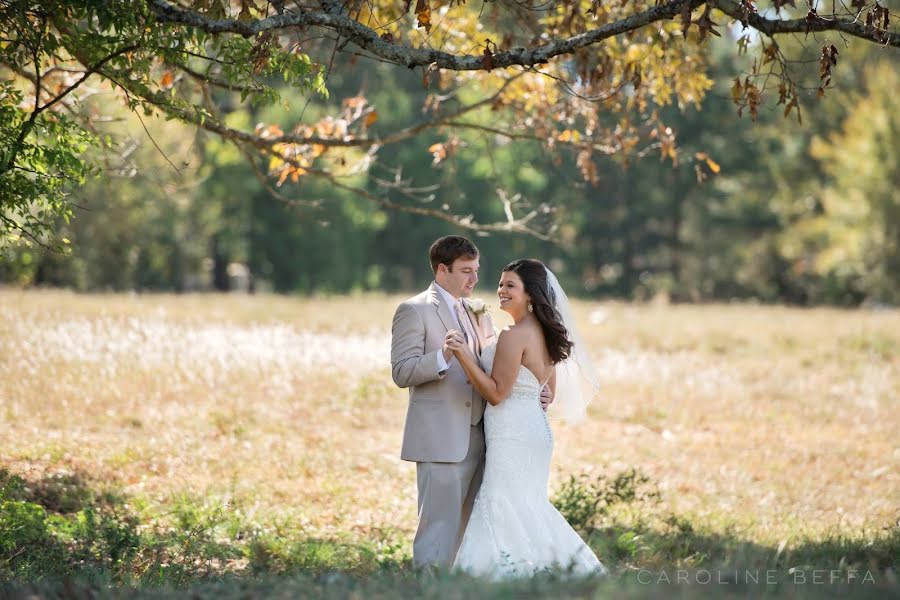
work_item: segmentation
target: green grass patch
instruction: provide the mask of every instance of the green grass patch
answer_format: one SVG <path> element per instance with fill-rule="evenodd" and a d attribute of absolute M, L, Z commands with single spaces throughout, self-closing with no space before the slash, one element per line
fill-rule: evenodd
<path fill-rule="evenodd" d="M 312 536 L 286 519 L 257 524 L 237 507 L 182 495 L 169 499 L 165 511 L 152 512 L 146 504 L 76 474 L 52 474 L 33 480 L 0 469 L 0 582 L 0 597 L 164 597 L 183 594 L 195 598 L 309 597 L 314 598 L 520 598 L 599 598 L 609 596 L 635 598 L 690 598 L 700 594 L 723 598 L 757 596 L 803 598 L 830 597 L 873 598 L 899 592 L 894 574 L 900 549 L 900 526 L 868 535 L 837 535 L 772 547 L 744 539 L 737 524 L 705 522 L 698 516 L 670 514 L 661 509 L 661 495 L 651 479 L 633 468 L 613 476 L 572 475 L 554 494 L 552 501 L 614 573 L 605 579 L 574 580 L 561 573 L 546 573 L 525 581 L 490 583 L 454 573 L 414 571 L 403 535 L 387 528 L 368 538 Z"/>

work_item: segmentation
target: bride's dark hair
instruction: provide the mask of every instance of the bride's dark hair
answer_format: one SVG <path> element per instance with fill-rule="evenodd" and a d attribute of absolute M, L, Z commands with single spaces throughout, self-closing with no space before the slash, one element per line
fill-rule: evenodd
<path fill-rule="evenodd" d="M 514 272 L 520 277 L 524 285 L 525 291 L 531 299 L 534 314 L 541 326 L 545 339 L 547 350 L 554 364 L 560 363 L 570 356 L 574 344 L 569 338 L 567 328 L 563 325 L 561 316 L 556 307 L 555 301 L 549 288 L 546 268 L 540 261 L 533 259 L 520 259 L 510 263 L 503 268 L 503 272 Z"/>

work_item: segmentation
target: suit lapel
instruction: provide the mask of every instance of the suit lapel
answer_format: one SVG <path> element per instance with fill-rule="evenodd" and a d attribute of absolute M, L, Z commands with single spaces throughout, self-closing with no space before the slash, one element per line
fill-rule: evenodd
<path fill-rule="evenodd" d="M 456 329 L 456 322 L 452 315 L 450 307 L 443 302 L 440 295 L 435 287 L 433 283 L 429 286 L 430 300 L 435 307 L 438 315 L 446 329 L 448 331 L 452 329 Z"/>
<path fill-rule="evenodd" d="M 474 320 L 469 308 L 468 302 L 463 299 L 463 304 L 466 308 L 465 312 L 472 330 L 475 334 L 475 342 L 477 354 L 480 356 L 482 349 L 481 330 L 479 324 Z"/>

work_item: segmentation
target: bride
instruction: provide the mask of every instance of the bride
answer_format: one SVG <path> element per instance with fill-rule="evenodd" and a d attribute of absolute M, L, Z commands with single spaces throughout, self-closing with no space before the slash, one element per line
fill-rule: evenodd
<path fill-rule="evenodd" d="M 447 333 L 447 341 L 475 388 L 488 402 L 484 415 L 486 458 L 484 476 L 453 569 L 497 579 L 532 575 L 543 570 L 566 569 L 577 575 L 605 575 L 605 567 L 550 502 L 546 494 L 554 438 L 539 401 L 540 389 L 548 383 L 559 403 L 573 417 L 583 416 L 585 403 L 580 384 L 594 378 L 591 365 L 576 333 L 567 298 L 553 275 L 540 261 L 522 258 L 504 267 L 497 291 L 501 309 L 513 316 L 514 324 L 501 332 L 497 344 L 483 349 L 480 362 L 470 351 L 463 332 L 452 330 Z"/>

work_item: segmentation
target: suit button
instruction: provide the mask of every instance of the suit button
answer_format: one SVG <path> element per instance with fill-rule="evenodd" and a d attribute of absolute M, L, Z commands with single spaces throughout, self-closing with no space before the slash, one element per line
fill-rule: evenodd
<path fill-rule="evenodd" d="M 471 402 L 469 401 L 468 400 L 465 404 L 465 406 L 469 407 L 471 406 Z"/>

